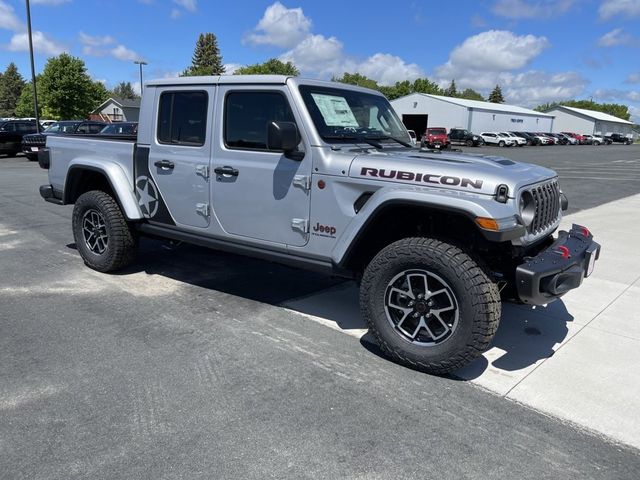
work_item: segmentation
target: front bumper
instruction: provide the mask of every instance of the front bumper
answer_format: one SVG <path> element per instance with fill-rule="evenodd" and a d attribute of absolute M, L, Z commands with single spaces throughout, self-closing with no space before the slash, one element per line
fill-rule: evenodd
<path fill-rule="evenodd" d="M 519 299 L 526 304 L 535 305 L 544 305 L 560 297 L 570 290 L 580 286 L 584 278 L 589 276 L 593 272 L 594 265 L 600 254 L 600 245 L 593 241 L 593 237 L 587 228 L 574 224 L 569 232 L 561 231 L 556 241 L 549 247 L 516 268 L 516 284 Z"/>

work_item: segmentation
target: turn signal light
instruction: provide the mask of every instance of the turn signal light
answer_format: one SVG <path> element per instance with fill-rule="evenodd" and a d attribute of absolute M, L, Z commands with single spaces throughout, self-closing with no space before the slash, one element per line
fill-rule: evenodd
<path fill-rule="evenodd" d="M 499 231 L 499 225 L 497 221 L 495 219 L 491 218 L 481 217 L 477 217 L 476 219 L 476 223 L 482 228 L 488 230 L 495 231 Z"/>

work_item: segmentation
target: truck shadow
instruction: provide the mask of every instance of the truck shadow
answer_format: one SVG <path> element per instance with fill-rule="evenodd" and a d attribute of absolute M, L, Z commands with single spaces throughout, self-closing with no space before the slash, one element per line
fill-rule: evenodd
<path fill-rule="evenodd" d="M 302 314 L 332 322 L 342 330 L 360 337 L 367 327 L 360 314 L 357 286 L 354 282 L 241 256 L 220 252 L 185 244 L 174 245 L 166 242 L 143 239 L 138 261 L 118 275 L 124 275 L 141 272 L 153 275 L 160 275 L 188 284 L 286 308 Z M 510 372 L 524 369 L 553 355 L 555 347 L 567 337 L 569 323 L 574 320 L 560 299 L 547 308 L 539 307 L 535 309 L 522 305 L 504 304 L 499 328 L 490 350 L 471 364 L 456 372 L 452 377 L 463 380 L 475 379 L 488 370 Z M 384 356 L 368 333 L 361 338 L 362 345 L 373 354 Z"/>

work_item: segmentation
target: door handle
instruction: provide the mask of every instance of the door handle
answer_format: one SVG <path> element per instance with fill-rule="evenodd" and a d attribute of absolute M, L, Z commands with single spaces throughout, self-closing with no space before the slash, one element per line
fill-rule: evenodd
<path fill-rule="evenodd" d="M 225 166 L 223 167 L 217 167 L 213 170 L 216 174 L 221 175 L 238 176 L 239 174 L 239 170 L 229 166 Z"/>
<path fill-rule="evenodd" d="M 168 160 L 159 160 L 154 163 L 155 166 L 166 170 L 167 169 L 174 169 L 175 165 L 174 163 Z"/>

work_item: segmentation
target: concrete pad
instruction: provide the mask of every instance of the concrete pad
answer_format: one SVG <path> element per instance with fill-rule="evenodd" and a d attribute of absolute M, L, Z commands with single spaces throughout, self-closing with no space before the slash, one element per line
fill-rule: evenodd
<path fill-rule="evenodd" d="M 640 286 L 630 288 L 625 292 L 608 308 L 596 318 L 592 322 L 588 327 L 600 330 L 634 339 L 640 341 Z"/>
<path fill-rule="evenodd" d="M 545 362 L 512 390 L 508 397 L 549 413 L 595 430 L 640 449 L 640 368 L 640 341 L 586 327 L 555 354 L 552 360 Z"/>
<path fill-rule="evenodd" d="M 505 395 L 546 359 L 554 355 L 557 350 L 568 341 L 583 327 L 573 322 L 573 316 L 566 310 L 562 313 L 562 302 L 558 300 L 554 315 L 549 315 L 538 309 L 524 309 L 512 304 L 505 304 L 499 328 L 493 342 L 493 347 L 471 364 L 455 372 L 455 376 L 478 384 L 501 395 Z"/>

